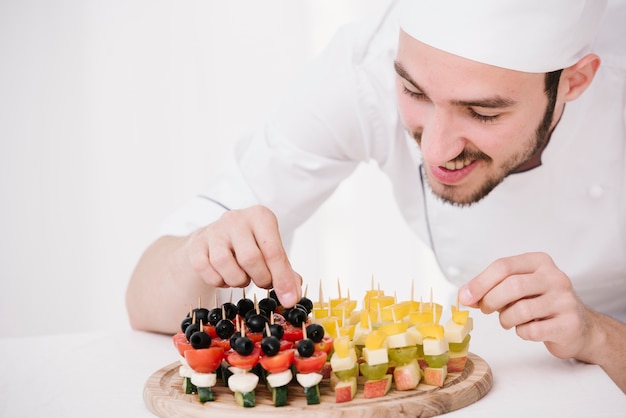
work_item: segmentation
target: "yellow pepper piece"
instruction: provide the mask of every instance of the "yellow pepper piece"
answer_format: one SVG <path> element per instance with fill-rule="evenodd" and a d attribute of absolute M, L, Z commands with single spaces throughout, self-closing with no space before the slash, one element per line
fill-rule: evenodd
<path fill-rule="evenodd" d="M 381 309 L 387 306 L 391 305 L 395 303 L 395 299 L 393 296 L 377 295 L 378 296 L 374 296 L 369 299 L 369 308 L 371 311 L 375 311 L 380 307 Z"/>
<path fill-rule="evenodd" d="M 378 329 L 387 335 L 387 336 L 394 335 L 402 333 L 406 331 L 408 327 L 408 323 L 403 321 L 402 322 L 398 322 L 385 324 L 380 326 Z"/>
<path fill-rule="evenodd" d="M 341 358 L 347 357 L 349 354 L 349 352 L 352 347 L 350 338 L 346 336 L 341 336 L 334 339 L 333 346 L 336 355 Z"/>
<path fill-rule="evenodd" d="M 452 306 L 452 318 L 454 322 L 460 325 L 464 325 L 466 324 L 469 317 L 469 311 L 467 310 L 458 310 L 456 306 Z"/>
<path fill-rule="evenodd" d="M 373 350 L 381 348 L 383 345 L 387 336 L 383 331 L 378 330 L 374 330 L 368 334 L 365 340 L 365 347 L 369 350 Z"/>
<path fill-rule="evenodd" d="M 417 327 L 418 331 L 422 334 L 423 338 L 444 339 L 444 327 L 440 325 L 436 324 L 431 324 L 429 325 L 422 325 Z"/>

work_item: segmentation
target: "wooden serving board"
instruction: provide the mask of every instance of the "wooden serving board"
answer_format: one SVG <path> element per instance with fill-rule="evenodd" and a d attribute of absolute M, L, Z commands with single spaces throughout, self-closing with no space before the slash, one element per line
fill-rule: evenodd
<path fill-rule="evenodd" d="M 178 373 L 180 363 L 176 362 L 162 368 L 151 375 L 144 385 L 144 400 L 149 410 L 159 417 L 169 418 L 188 417 L 210 418 L 217 417 L 267 417 L 288 416 L 301 418 L 330 417 L 340 417 L 344 418 L 361 417 L 383 418 L 388 417 L 431 417 L 462 408 L 479 400 L 490 390 L 493 381 L 490 367 L 482 358 L 470 353 L 463 373 L 450 373 L 443 387 L 439 388 L 420 383 L 415 390 L 405 391 L 395 391 L 394 385 L 385 397 L 370 399 L 363 398 L 361 384 L 353 401 L 336 404 L 334 394 L 327 381 L 320 382 L 321 403 L 317 405 L 307 405 L 301 386 L 294 382 L 289 386 L 288 405 L 280 407 L 273 407 L 271 393 L 262 382 L 256 388 L 256 406 L 252 408 L 244 408 L 235 403 L 233 393 L 220 382 L 212 389 L 217 400 L 203 404 L 198 401 L 197 394 L 187 395 L 182 392 L 182 378 Z"/>

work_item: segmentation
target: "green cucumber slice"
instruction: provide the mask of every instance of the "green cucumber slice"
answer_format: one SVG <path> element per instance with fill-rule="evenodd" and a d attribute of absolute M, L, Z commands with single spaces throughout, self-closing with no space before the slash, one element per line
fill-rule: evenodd
<path fill-rule="evenodd" d="M 272 398 L 274 406 L 278 407 L 287 405 L 288 387 L 288 385 L 287 385 L 279 387 L 270 389 L 272 390 Z"/>
<path fill-rule="evenodd" d="M 189 377 L 185 377 L 183 381 L 183 392 L 186 394 L 193 394 L 197 393 L 197 387 L 191 382 L 191 378 Z"/>
<path fill-rule="evenodd" d="M 211 388 L 209 387 L 198 387 L 197 390 L 200 402 L 203 403 L 216 400 L 213 392 Z"/>
<path fill-rule="evenodd" d="M 254 407 L 255 405 L 255 391 L 245 393 L 237 392 L 234 393 L 235 400 L 240 406 L 248 408 L 249 407 Z"/>
<path fill-rule="evenodd" d="M 319 385 L 314 385 L 316 386 L 308 387 L 304 387 L 304 393 L 306 397 L 307 403 L 307 405 L 313 405 L 320 404 L 320 396 Z"/>

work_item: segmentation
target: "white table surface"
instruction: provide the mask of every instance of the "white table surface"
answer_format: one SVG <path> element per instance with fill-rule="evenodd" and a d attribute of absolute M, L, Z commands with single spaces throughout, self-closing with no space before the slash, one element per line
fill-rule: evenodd
<path fill-rule="evenodd" d="M 145 406 L 142 395 L 144 383 L 153 372 L 177 360 L 178 356 L 171 341 L 171 337 L 127 330 L 116 332 L 6 338 L 0 339 L 0 416 L 13 418 L 22 417 L 149 417 L 153 416 Z M 491 366 L 494 378 L 493 387 L 485 397 L 470 406 L 448 413 L 446 417 L 484 417 L 498 416 L 517 417 L 626 417 L 626 395 L 596 366 L 556 359 L 547 352 L 542 344 L 523 342 L 513 332 L 500 329 L 496 317 L 485 317 L 479 314 L 475 317 L 475 327 L 470 351 L 482 357 Z"/>

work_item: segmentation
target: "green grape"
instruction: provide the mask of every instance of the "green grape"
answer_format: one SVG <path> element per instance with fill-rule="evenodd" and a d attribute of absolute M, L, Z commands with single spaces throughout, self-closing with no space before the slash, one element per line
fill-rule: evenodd
<path fill-rule="evenodd" d="M 405 347 L 392 348 L 388 350 L 388 354 L 390 359 L 396 363 L 397 365 L 401 365 L 406 364 L 413 360 L 417 358 L 417 346 L 409 346 Z"/>
<path fill-rule="evenodd" d="M 353 368 L 345 370 L 337 371 L 333 371 L 333 372 L 339 380 L 345 380 L 351 377 L 356 377 L 358 374 L 357 365 L 355 364 Z"/>
<path fill-rule="evenodd" d="M 461 343 L 449 343 L 449 349 L 450 351 L 459 352 L 466 350 L 468 348 L 469 344 L 471 338 L 469 334 L 468 334 Z"/>
<path fill-rule="evenodd" d="M 426 355 L 425 354 L 424 358 L 430 368 L 440 368 L 447 364 L 449 359 L 449 356 L 447 352 L 446 353 L 439 355 L 432 356 Z"/>
<path fill-rule="evenodd" d="M 366 363 L 361 363 L 360 368 L 361 374 L 369 380 L 378 380 L 383 378 L 386 374 L 388 370 L 388 363 L 384 363 L 376 365 L 371 366 Z"/>

